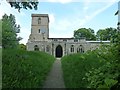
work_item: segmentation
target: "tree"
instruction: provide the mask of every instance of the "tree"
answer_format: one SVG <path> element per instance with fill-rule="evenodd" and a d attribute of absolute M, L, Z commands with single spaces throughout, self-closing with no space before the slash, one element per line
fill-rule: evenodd
<path fill-rule="evenodd" d="M 94 35 L 94 30 L 90 28 L 88 29 L 84 28 L 80 28 L 80 29 L 74 31 L 74 38 L 86 38 L 86 40 L 96 40 L 95 33 Z"/>
<path fill-rule="evenodd" d="M 87 73 L 86 74 L 87 79 L 89 83 L 88 86 L 89 84 L 89 88 L 104 88 L 108 89 L 107 88 L 111 90 L 116 90 L 120 89 L 120 33 L 119 29 L 107 28 L 108 29 L 99 30 L 97 33 L 100 35 L 101 34 L 104 36 L 100 39 L 104 40 L 102 39 L 111 39 L 111 42 L 109 46 L 107 47 L 103 46 L 96 51 L 96 52 L 98 55 L 98 56 L 103 58 L 105 62 L 103 66 L 96 68 L 95 68 Z"/>
<path fill-rule="evenodd" d="M 20 31 L 20 25 L 17 25 L 15 20 L 15 16 L 11 14 L 9 15 L 11 16 L 9 16 L 5 14 L 2 18 L 2 47 L 5 48 L 16 48 L 17 47 L 19 43 L 20 38 L 21 37 L 17 38 L 17 33 L 21 32 Z"/>
<path fill-rule="evenodd" d="M 100 40 L 107 41 L 105 40 L 110 40 L 114 39 L 114 35 L 116 34 L 117 30 L 117 29 L 111 27 L 109 28 L 103 29 L 99 29 L 97 33 L 97 39 Z"/>
<path fill-rule="evenodd" d="M 32 9 L 34 8 L 36 10 L 37 10 L 38 0 L 23 0 L 25 1 L 21 0 L 15 0 L 13 1 L 15 2 L 11 2 L 14 0 L 6 0 L 11 6 L 11 7 L 15 7 L 13 8 L 18 9 L 19 13 L 21 8 L 25 9 L 29 9 L 27 8 Z"/>

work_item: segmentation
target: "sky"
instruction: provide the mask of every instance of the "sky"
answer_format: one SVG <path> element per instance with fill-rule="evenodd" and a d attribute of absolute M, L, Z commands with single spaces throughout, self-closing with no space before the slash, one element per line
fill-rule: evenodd
<path fill-rule="evenodd" d="M 12 14 L 15 15 L 16 21 L 16 23 L 20 25 L 21 26 L 20 31 L 21 32 L 17 35 L 23 38 L 20 42 L 21 43 L 26 44 L 28 40 L 29 36 L 31 32 L 31 14 L 48 14 L 49 16 L 50 21 L 49 26 L 49 37 L 52 38 L 69 38 L 73 37 L 74 30 L 78 30 L 80 28 L 92 28 L 96 33 L 99 29 L 103 29 L 111 27 L 116 28 L 117 26 L 118 17 L 114 15 L 115 13 L 118 9 L 118 0 L 39 0 L 38 9 L 36 10 L 33 9 L 33 10 L 28 9 L 28 10 L 21 9 L 20 13 L 15 9 L 10 7 L 10 5 L 5 1 L 7 0 L 0 0 L 0 20 L 5 13 L 8 15 Z"/>

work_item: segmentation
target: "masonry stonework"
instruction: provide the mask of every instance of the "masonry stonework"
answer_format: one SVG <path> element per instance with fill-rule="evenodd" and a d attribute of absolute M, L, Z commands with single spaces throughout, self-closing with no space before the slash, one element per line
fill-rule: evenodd
<path fill-rule="evenodd" d="M 97 48 L 101 45 L 101 41 L 87 41 L 83 38 L 79 39 L 71 38 L 49 38 L 49 18 L 48 14 L 32 14 L 32 20 L 31 29 L 31 33 L 28 40 L 27 45 L 27 49 L 28 51 L 32 51 L 36 50 L 39 51 L 43 51 L 52 55 L 55 57 L 61 57 L 69 54 L 78 53 L 83 53 L 87 51 L 88 50 L 93 50 Z M 109 41 L 102 41 L 103 43 L 108 44 L 109 44 Z"/>

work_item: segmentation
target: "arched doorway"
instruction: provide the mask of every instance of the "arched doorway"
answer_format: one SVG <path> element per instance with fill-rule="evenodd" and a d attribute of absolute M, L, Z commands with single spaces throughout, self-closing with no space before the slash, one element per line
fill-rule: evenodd
<path fill-rule="evenodd" d="M 62 57 L 63 53 L 62 46 L 60 45 L 59 44 L 56 48 L 56 57 Z"/>

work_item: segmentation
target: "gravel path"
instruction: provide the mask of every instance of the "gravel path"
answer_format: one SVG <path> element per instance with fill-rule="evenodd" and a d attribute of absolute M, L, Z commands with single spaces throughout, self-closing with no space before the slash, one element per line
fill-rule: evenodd
<path fill-rule="evenodd" d="M 61 62 L 60 58 L 57 58 L 53 65 L 53 66 L 49 74 L 48 75 L 48 76 L 44 84 L 43 88 L 65 88 L 64 82 L 62 74 L 63 74 L 61 67 Z"/>

